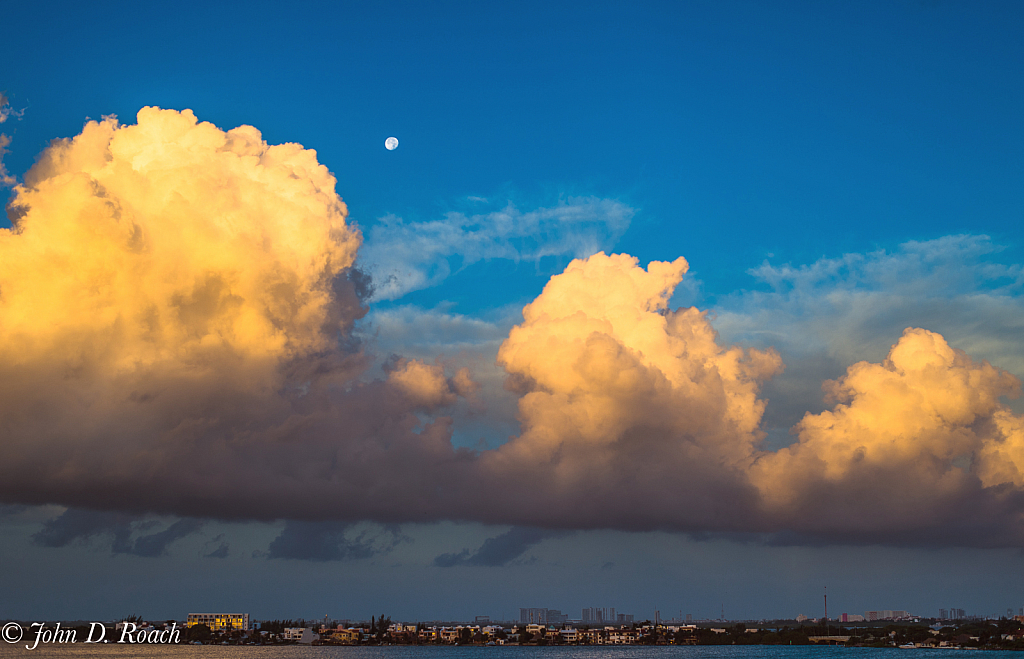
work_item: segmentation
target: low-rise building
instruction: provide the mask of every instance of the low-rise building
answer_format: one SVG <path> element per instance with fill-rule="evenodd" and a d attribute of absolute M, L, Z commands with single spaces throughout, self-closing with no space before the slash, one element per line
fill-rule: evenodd
<path fill-rule="evenodd" d="M 357 629 L 338 629 L 331 633 L 330 638 L 333 642 L 344 644 L 354 644 L 358 643 L 361 637 L 361 630 Z"/>
<path fill-rule="evenodd" d="M 443 627 L 440 631 L 439 636 L 441 641 L 445 643 L 453 644 L 459 641 L 461 636 L 462 626 L 456 627 Z"/>
<path fill-rule="evenodd" d="M 546 633 L 546 629 L 545 625 L 539 624 L 527 624 L 526 627 L 526 632 L 530 634 L 534 638 L 538 637 L 538 635 L 542 636 Z"/>
<path fill-rule="evenodd" d="M 186 625 L 189 627 L 200 624 L 204 624 L 213 631 L 229 630 L 238 630 L 245 631 L 249 629 L 249 614 L 245 613 L 188 613 Z"/>

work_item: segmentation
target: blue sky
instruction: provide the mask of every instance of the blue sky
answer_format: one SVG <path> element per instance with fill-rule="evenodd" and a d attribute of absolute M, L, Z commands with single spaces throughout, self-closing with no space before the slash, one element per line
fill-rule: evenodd
<path fill-rule="evenodd" d="M 313 149 L 342 182 L 339 190 L 361 227 L 390 212 L 410 219 L 429 219 L 473 196 L 521 199 L 529 207 L 571 194 L 614 197 L 642 210 L 637 226 L 615 246 L 645 260 L 686 254 L 715 295 L 752 285 L 744 272 L 768 256 L 795 263 L 957 233 L 983 233 L 1012 244 L 1021 205 L 1021 89 L 1015 74 L 1021 62 L 1013 3 L 908 3 L 822 6 L 816 3 L 693 3 L 587 4 L 383 3 L 375 7 L 301 4 L 284 13 L 276 3 L 253 3 L 244 11 L 217 3 L 167 6 L 111 5 L 109 12 L 60 2 L 46 12 L 26 6 L 6 8 L 5 86 L 16 107 L 29 107 L 7 160 L 10 171 L 24 171 L 51 138 L 77 134 L 84 118 L 115 114 L 128 121 L 144 105 L 193 109 L 199 117 L 226 128 L 245 123 L 257 126 L 271 144 L 293 140 Z M 384 137 L 398 135 L 403 146 L 392 154 L 379 148 Z"/>
<path fill-rule="evenodd" d="M 355 262 L 376 286 L 353 330 L 370 362 L 360 382 L 386 377 L 396 355 L 468 369 L 480 389 L 450 411 L 454 447 L 491 451 L 523 431 L 497 352 L 523 311 L 570 262 L 599 250 L 634 255 L 641 265 L 685 256 L 690 266 L 671 303 L 706 310 L 722 344 L 777 351 L 786 367 L 763 384 L 765 446 L 773 450 L 792 443 L 799 419 L 831 408 L 820 387 L 860 360 L 881 363 L 907 326 L 929 329 L 972 357 L 1024 377 L 1021 228 L 1024 224 L 1024 47 L 1018 35 L 1024 9 L 1012 2 L 921 1 L 893 3 L 729 2 L 627 3 L 247 3 L 16 4 L 0 8 L 0 85 L 10 112 L 0 129 L 11 141 L 2 163 L 18 183 L 52 139 L 78 136 L 86 120 L 112 115 L 131 125 L 142 106 L 186 110 L 224 130 L 251 124 L 269 144 L 299 143 L 329 169 L 363 242 Z M 776 544 L 664 531 L 583 528 L 544 520 L 542 535 L 515 535 L 530 524 L 466 513 L 420 523 L 389 513 L 300 535 L 294 519 L 207 519 L 161 539 L 153 557 L 138 540 L 176 523 L 167 508 L 89 503 L 108 518 L 83 518 L 77 532 L 54 524 L 75 495 L 25 496 L 4 493 L 2 562 L 25 564 L 24 576 L 0 584 L 0 616 L 86 618 L 138 614 L 182 618 L 189 610 L 248 607 L 256 618 L 324 615 L 358 618 L 385 611 L 406 618 L 496 616 L 524 607 L 611 606 L 646 617 L 661 611 L 742 617 L 814 615 L 826 577 L 840 609 L 905 608 L 927 615 L 954 605 L 988 614 L 1019 606 L 1020 545 L 1003 539 L 968 549 L 943 539 L 913 543 L 871 535 Z M 506 533 L 520 539 L 521 553 L 441 568 L 435 558 L 477 548 Z M 329 584 L 351 584 L 347 598 L 325 592 Z M 391 134 L 401 141 L 395 152 L 382 145 Z M 951 581 L 943 571 L 971 565 Z"/>

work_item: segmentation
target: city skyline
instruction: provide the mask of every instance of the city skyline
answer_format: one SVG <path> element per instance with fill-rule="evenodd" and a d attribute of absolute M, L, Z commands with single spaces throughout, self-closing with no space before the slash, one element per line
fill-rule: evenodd
<path fill-rule="evenodd" d="M 1024 572 L 1024 222 L 1024 46 L 1017 33 L 1024 9 L 1013 1 L 838 5 L 694 1 L 679 3 L 343 3 L 141 6 L 115 1 L 103 14 L 70 1 L 2 8 L 0 114 L 0 563 L 19 567 L 0 581 L 0 617 L 55 619 L 256 609 L 266 618 L 327 611 L 342 618 L 370 610 L 404 619 L 515 615 L 511 602 L 646 618 L 669 612 L 743 620 L 823 612 L 826 583 L 829 611 L 1016 611 Z"/>
<path fill-rule="evenodd" d="M 553 628 L 578 626 L 589 627 L 608 625 L 618 627 L 665 624 L 670 625 L 714 624 L 724 622 L 779 623 L 816 624 L 825 621 L 843 623 L 908 622 L 934 621 L 955 623 L 971 621 L 1024 619 L 1024 606 L 993 614 L 981 614 L 958 609 L 939 609 L 936 616 L 900 610 L 884 610 L 864 611 L 863 615 L 844 612 L 827 617 L 808 616 L 804 614 L 763 618 L 697 618 L 680 610 L 673 615 L 662 615 L 658 610 L 651 616 L 637 616 L 619 613 L 613 618 L 597 619 L 593 618 L 594 607 L 584 608 L 580 616 L 575 617 L 558 609 L 529 607 L 518 609 L 519 615 L 507 619 L 485 615 L 477 615 L 464 619 L 421 618 L 402 620 L 387 619 L 390 625 L 397 628 L 409 625 L 446 625 L 450 624 L 483 626 L 496 625 L 511 628 L 529 625 Z M 249 613 L 190 613 L 186 616 L 149 618 L 135 614 L 121 620 L 111 618 L 108 623 L 130 621 L 138 623 L 179 622 L 186 626 L 205 624 L 212 629 L 246 630 L 259 627 L 261 623 L 279 622 L 283 619 L 262 619 Z M 300 616 L 286 616 L 283 620 L 308 628 L 324 627 L 329 628 L 359 626 L 369 627 L 375 625 L 376 616 L 347 618 L 336 618 L 326 614 L 319 618 L 307 618 Z M 60 622 L 82 622 L 78 620 L 60 620 Z M 382 624 L 385 619 L 383 614 L 379 619 Z M 606 606 L 604 611 L 615 611 Z"/>

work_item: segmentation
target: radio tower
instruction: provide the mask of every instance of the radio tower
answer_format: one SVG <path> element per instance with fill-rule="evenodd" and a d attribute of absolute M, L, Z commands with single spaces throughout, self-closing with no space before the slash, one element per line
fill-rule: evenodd
<path fill-rule="evenodd" d="M 824 588 L 824 615 L 826 622 L 826 636 L 830 635 L 829 630 L 829 621 L 827 613 L 827 585 Z"/>

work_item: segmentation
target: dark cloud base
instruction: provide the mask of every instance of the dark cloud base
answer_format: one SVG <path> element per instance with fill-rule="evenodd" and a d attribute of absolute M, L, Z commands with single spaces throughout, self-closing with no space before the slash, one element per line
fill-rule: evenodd
<path fill-rule="evenodd" d="M 437 556 L 433 562 L 434 566 L 445 568 L 464 566 L 498 567 L 507 565 L 522 555 L 528 550 L 545 539 L 563 536 L 567 532 L 527 527 L 513 527 L 509 531 L 486 540 L 475 552 L 465 549 L 457 553 L 447 553 Z"/>

